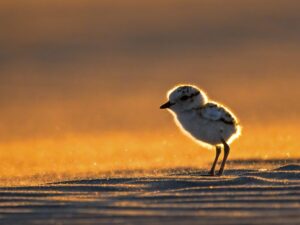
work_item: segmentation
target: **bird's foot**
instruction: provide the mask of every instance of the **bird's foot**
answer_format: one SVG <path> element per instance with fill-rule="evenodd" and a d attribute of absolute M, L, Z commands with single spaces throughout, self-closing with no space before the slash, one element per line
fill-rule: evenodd
<path fill-rule="evenodd" d="M 215 172 L 211 170 L 208 174 L 210 176 L 215 176 Z"/>
<path fill-rule="evenodd" d="M 217 174 L 218 176 L 222 176 L 223 172 L 223 169 L 222 171 L 220 170 Z"/>

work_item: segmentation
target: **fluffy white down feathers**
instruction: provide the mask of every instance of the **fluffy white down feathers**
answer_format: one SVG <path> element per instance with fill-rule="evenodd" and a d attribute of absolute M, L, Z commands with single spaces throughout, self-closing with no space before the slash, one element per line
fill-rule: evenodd
<path fill-rule="evenodd" d="M 167 94 L 168 102 L 161 106 L 162 109 L 167 108 L 173 115 L 176 123 L 184 133 L 203 146 L 209 148 L 222 144 L 222 141 L 226 141 L 229 144 L 237 138 L 241 133 L 241 128 L 235 115 L 226 107 L 218 103 L 209 100 L 205 92 L 196 86 L 192 85 L 178 85 L 170 90 Z"/>

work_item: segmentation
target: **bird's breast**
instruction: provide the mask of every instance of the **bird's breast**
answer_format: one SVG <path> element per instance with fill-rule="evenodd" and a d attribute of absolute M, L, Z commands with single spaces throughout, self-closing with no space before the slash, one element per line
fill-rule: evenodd
<path fill-rule="evenodd" d="M 177 115 L 177 124 L 178 126 L 189 134 L 196 139 L 210 144 L 216 144 L 220 143 L 221 137 L 225 139 L 225 140 L 229 138 L 229 137 L 232 133 L 230 126 L 227 125 L 219 122 L 208 120 L 200 116 L 196 113 L 192 112 L 188 113 L 184 113 Z"/>
<path fill-rule="evenodd" d="M 199 132 L 201 129 L 201 127 L 205 126 L 205 125 L 207 122 L 208 121 L 200 117 L 195 113 L 191 112 L 192 113 L 185 113 L 178 115 L 177 114 L 177 119 L 179 122 L 182 128 L 192 133 L 197 132 Z"/>

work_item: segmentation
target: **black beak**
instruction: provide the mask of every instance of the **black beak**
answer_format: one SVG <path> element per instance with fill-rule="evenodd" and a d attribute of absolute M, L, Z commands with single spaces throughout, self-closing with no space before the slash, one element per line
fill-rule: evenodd
<path fill-rule="evenodd" d="M 164 109 L 169 108 L 176 103 L 172 103 L 169 101 L 167 102 L 159 107 L 161 108 L 159 109 Z"/>

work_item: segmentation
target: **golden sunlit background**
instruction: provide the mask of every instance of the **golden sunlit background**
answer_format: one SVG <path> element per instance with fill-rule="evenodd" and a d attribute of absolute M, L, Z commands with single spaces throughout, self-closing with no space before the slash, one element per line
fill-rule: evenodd
<path fill-rule="evenodd" d="M 213 100 L 219 101 L 230 107 L 240 119 L 244 134 L 233 144 L 230 159 L 269 159 L 274 158 L 287 159 L 300 157 L 299 131 L 300 95 L 300 25 L 300 1 L 284 0 L 273 1 L 249 0 L 209 0 L 121 1 L 97 0 L 54 1 L 47 0 L 9 1 L 0 2 L 0 93 L 0 184 L 25 183 L 29 180 L 42 180 L 65 179 L 127 169 L 157 170 L 165 168 L 188 167 L 206 168 L 213 161 L 214 153 L 202 148 L 181 134 L 169 113 L 159 110 L 159 106 L 166 100 L 166 91 L 178 83 L 192 83 L 204 89 Z"/>

